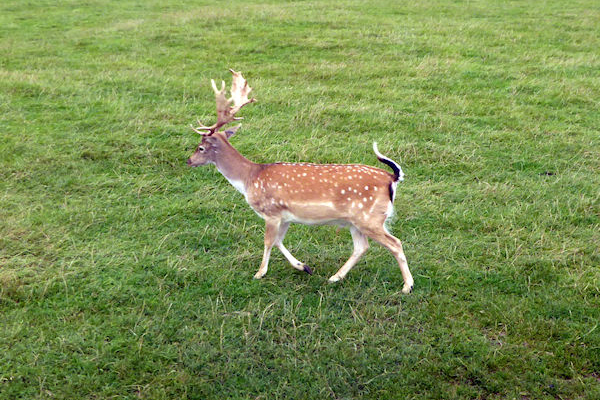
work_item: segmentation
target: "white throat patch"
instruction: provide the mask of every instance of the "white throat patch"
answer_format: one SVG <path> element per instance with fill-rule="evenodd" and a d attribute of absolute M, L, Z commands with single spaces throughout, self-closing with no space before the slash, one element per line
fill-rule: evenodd
<path fill-rule="evenodd" d="M 225 177 L 230 183 L 233 187 L 245 196 L 246 196 L 246 191 L 244 183 L 241 181 L 230 179 L 229 178 L 225 176 Z"/>

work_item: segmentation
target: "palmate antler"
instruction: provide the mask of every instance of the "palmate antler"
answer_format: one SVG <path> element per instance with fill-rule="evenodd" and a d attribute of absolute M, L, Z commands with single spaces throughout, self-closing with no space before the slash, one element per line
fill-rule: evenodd
<path fill-rule="evenodd" d="M 214 80 L 211 80 L 212 87 L 216 98 L 217 122 L 209 127 L 205 126 L 198 120 L 199 127 L 190 126 L 196 133 L 207 136 L 211 135 L 217 131 L 221 127 L 231 122 L 242 119 L 243 118 L 234 116 L 244 105 L 257 101 L 253 98 L 248 100 L 248 94 L 251 92 L 252 88 L 248 86 L 247 81 L 243 78 L 242 73 L 229 69 L 233 76 L 231 90 L 231 96 L 228 100 L 225 95 L 225 82 L 222 81 L 221 89 L 218 90 Z"/>

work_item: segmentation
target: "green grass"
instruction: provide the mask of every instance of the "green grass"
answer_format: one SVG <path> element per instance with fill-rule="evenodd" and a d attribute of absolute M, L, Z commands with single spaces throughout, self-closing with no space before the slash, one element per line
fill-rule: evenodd
<path fill-rule="evenodd" d="M 188 398 L 193 399 L 385 398 L 394 399 L 598 399 L 600 392 L 600 8 L 597 1 L 336 1 L 259 2 L 173 1 L 4 1 L 0 5 L 0 399 Z M 209 123 L 215 109 L 209 79 L 229 79 L 228 67 L 244 72 L 259 102 L 244 109 L 245 125 L 231 142 L 255 162 L 298 161 L 377 164 L 370 146 L 376 139 L 382 152 L 401 162 L 408 177 L 398 190 L 392 231 L 402 240 L 415 280 L 415 293 L 401 296 L 402 276 L 389 252 L 375 245 L 339 285 L 326 282 L 352 252 L 350 234 L 331 227 L 292 226 L 285 242 L 294 255 L 314 268 L 313 277 L 294 271 L 276 249 L 266 278 L 252 280 L 262 257 L 262 222 L 214 167 L 190 169 L 184 164 L 199 139 L 187 126 L 197 118 Z"/>

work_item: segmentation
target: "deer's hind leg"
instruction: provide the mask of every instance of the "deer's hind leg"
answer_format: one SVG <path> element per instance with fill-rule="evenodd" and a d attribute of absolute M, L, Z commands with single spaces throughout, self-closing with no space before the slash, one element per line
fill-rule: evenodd
<path fill-rule="evenodd" d="M 402 292 L 406 294 L 411 292 L 414 285 L 414 281 L 408 266 L 406 258 L 403 249 L 401 241 L 387 231 L 382 222 L 381 224 L 373 224 L 367 227 L 362 228 L 361 231 L 369 237 L 378 242 L 388 249 L 393 255 L 397 261 L 404 281 Z"/>

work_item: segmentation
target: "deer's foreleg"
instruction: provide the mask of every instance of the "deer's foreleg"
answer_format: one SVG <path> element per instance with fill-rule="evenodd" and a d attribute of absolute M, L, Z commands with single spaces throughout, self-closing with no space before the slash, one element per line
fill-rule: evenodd
<path fill-rule="evenodd" d="M 312 276 L 313 273 L 310 267 L 296 259 L 287 249 L 282 243 L 286 233 L 290 225 L 290 222 L 282 222 L 280 226 L 279 231 L 277 237 L 276 245 L 292 266 L 294 268 L 298 270 L 306 272 Z"/>
<path fill-rule="evenodd" d="M 264 249 L 263 258 L 260 266 L 258 272 L 254 276 L 255 279 L 259 279 L 263 277 L 267 272 L 268 268 L 268 264 L 270 256 L 271 250 L 277 239 L 280 230 L 281 220 L 277 219 L 269 219 L 265 220 L 266 225 L 264 241 Z"/>
<path fill-rule="evenodd" d="M 350 230 L 353 239 L 354 247 L 353 252 L 351 256 L 347 261 L 334 275 L 329 278 L 329 282 L 336 282 L 344 278 L 346 275 L 359 260 L 369 247 L 368 240 L 366 236 L 357 228 L 351 225 Z"/>

